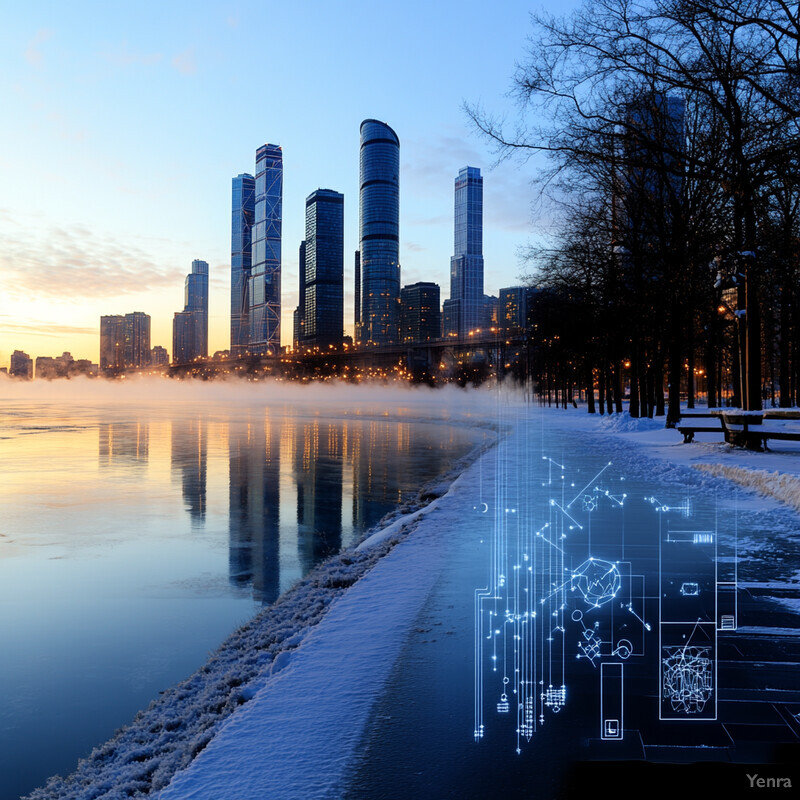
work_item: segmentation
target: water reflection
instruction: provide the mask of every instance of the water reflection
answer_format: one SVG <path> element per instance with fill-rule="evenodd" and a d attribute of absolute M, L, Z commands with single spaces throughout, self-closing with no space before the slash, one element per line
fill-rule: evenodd
<path fill-rule="evenodd" d="M 484 433 L 441 423 L 436 424 L 357 418 L 328 419 L 306 410 L 213 405 L 136 408 L 109 406 L 72 408 L 10 401 L 0 417 L 0 475 L 0 603 L 9 611 L 0 618 L 0 683 L 4 688 L 0 730 L 0 800 L 18 797 L 57 772 L 64 773 L 163 690 L 195 670 L 228 633 L 285 590 L 322 559 L 353 542 L 402 500 L 481 440 Z"/>
<path fill-rule="evenodd" d="M 264 602 L 271 602 L 278 596 L 280 582 L 279 549 L 280 511 L 280 440 L 269 421 L 261 418 L 243 425 L 231 426 L 229 437 L 229 558 L 230 580 L 235 585 L 252 584 L 255 598 Z"/>
<path fill-rule="evenodd" d="M 101 422 L 99 426 L 99 436 L 98 455 L 100 467 L 108 467 L 116 464 L 124 466 L 138 465 L 143 467 L 147 465 L 149 454 L 149 424 L 146 420 L 132 422 Z"/>
<path fill-rule="evenodd" d="M 205 519 L 206 505 L 207 461 L 207 421 L 201 417 L 196 419 L 174 421 L 171 427 L 171 471 L 180 475 L 182 490 L 182 496 L 188 510 L 193 527 L 202 527 Z"/>
<path fill-rule="evenodd" d="M 148 470 L 151 438 L 155 443 L 152 459 L 157 462 L 162 454 L 159 439 L 168 436 L 170 479 L 181 487 L 181 497 L 192 529 L 205 528 L 208 502 L 209 450 L 227 455 L 229 582 L 234 587 L 251 586 L 254 600 L 270 604 L 290 583 L 351 542 L 418 487 L 420 482 L 446 469 L 449 459 L 463 451 L 474 436 L 458 430 L 411 432 L 421 425 L 380 420 L 333 420 L 277 416 L 268 411 L 215 424 L 202 414 L 174 418 L 166 425 L 146 420 L 100 422 L 98 430 L 98 471 L 110 468 Z M 161 467 L 155 462 L 152 472 L 161 475 Z M 421 459 L 422 473 L 415 470 Z M 415 468 L 405 469 L 406 461 Z"/>

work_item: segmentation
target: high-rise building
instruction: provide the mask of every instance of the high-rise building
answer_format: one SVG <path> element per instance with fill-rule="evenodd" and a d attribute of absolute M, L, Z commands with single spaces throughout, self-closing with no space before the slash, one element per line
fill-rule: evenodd
<path fill-rule="evenodd" d="M 399 140 L 395 132 L 385 123 L 369 119 L 362 122 L 360 129 L 360 255 L 361 281 L 361 343 L 367 345 L 393 344 L 399 341 L 400 272 L 399 255 Z"/>
<path fill-rule="evenodd" d="M 302 346 L 304 340 L 305 320 L 306 258 L 306 242 L 305 240 L 300 243 L 298 258 L 299 284 L 299 301 L 293 316 L 293 348 L 296 350 Z"/>
<path fill-rule="evenodd" d="M 150 362 L 150 337 L 151 317 L 143 312 L 133 312 L 125 315 L 110 315 L 101 317 L 100 334 L 100 369 L 105 372 L 116 372 L 127 368 L 148 366 Z"/>
<path fill-rule="evenodd" d="M 417 343 L 433 341 L 441 337 L 440 288 L 437 284 L 430 282 L 420 282 L 401 288 L 401 343 Z"/>
<path fill-rule="evenodd" d="M 107 372 L 119 370 L 124 367 L 124 317 L 120 315 L 101 316 L 100 327 L 100 351 L 99 366 L 102 371 Z"/>
<path fill-rule="evenodd" d="M 20 350 L 14 350 L 10 358 L 9 376 L 18 377 L 26 379 L 32 379 L 33 375 L 33 361 L 29 355 Z"/>
<path fill-rule="evenodd" d="M 208 263 L 196 258 L 192 263 L 192 271 L 185 279 L 185 302 L 183 311 L 175 313 L 173 324 L 173 359 L 175 364 L 191 362 L 208 356 Z"/>
<path fill-rule="evenodd" d="M 255 178 L 248 174 L 241 174 L 233 178 L 232 187 L 231 265 L 230 349 L 232 358 L 246 354 L 249 341 L 248 310 L 249 306 L 247 291 L 251 271 L 252 239 L 252 231 L 255 201 Z"/>
<path fill-rule="evenodd" d="M 532 302 L 536 289 L 529 286 L 503 287 L 499 293 L 499 303 L 498 326 L 504 334 L 509 335 L 518 334 L 528 328 Z"/>
<path fill-rule="evenodd" d="M 357 346 L 361 341 L 361 274 L 360 251 L 356 249 L 354 261 L 354 341 Z"/>
<path fill-rule="evenodd" d="M 455 330 L 445 330 L 446 334 L 456 333 L 460 337 L 465 337 L 484 326 L 485 320 L 483 298 L 484 264 L 482 248 L 483 208 L 483 180 L 478 168 L 468 166 L 461 169 L 455 180 L 454 225 L 454 254 L 451 259 L 450 304 L 445 313 Z"/>
<path fill-rule="evenodd" d="M 343 215 L 344 197 L 341 193 L 326 189 L 318 189 L 306 198 L 306 224 L 304 286 L 304 341 L 307 346 L 322 348 L 341 345 L 343 334 L 344 259 L 343 242 Z"/>
<path fill-rule="evenodd" d="M 144 367 L 149 365 L 150 353 L 151 317 L 143 312 L 132 312 L 124 316 L 123 331 L 124 335 L 123 358 L 123 366 L 128 367 Z"/>
<path fill-rule="evenodd" d="M 151 350 L 151 361 L 150 359 L 151 366 L 167 366 L 169 363 L 169 358 L 168 353 L 163 346 L 154 346 Z"/>
<path fill-rule="evenodd" d="M 247 291 L 249 335 L 248 352 L 262 354 L 276 354 L 280 352 L 281 284 L 282 181 L 283 173 L 282 150 L 278 145 L 266 144 L 257 149 L 256 161 L 254 220 L 252 232 L 251 268 Z"/>

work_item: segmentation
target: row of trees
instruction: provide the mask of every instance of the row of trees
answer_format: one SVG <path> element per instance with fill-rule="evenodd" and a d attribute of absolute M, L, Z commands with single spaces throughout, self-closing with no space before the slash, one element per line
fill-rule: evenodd
<path fill-rule="evenodd" d="M 704 374 L 710 405 L 721 404 L 723 391 L 732 390 L 732 402 L 747 409 L 760 409 L 765 388 L 786 407 L 800 400 L 800 25 L 798 4 L 781 0 L 588 0 L 582 9 L 567 17 L 532 16 L 534 31 L 514 84 L 521 111 L 520 122 L 512 132 L 478 107 L 467 109 L 477 126 L 497 144 L 501 155 L 547 153 L 550 159 L 539 180 L 557 214 L 556 232 L 546 245 L 532 246 L 528 255 L 540 291 L 535 311 L 534 370 L 541 383 L 584 386 L 593 412 L 595 389 L 601 404 L 620 409 L 625 383 L 629 384 L 631 415 L 663 414 L 667 386 L 668 424 L 678 419 L 682 383 L 693 403 L 694 374 Z"/>

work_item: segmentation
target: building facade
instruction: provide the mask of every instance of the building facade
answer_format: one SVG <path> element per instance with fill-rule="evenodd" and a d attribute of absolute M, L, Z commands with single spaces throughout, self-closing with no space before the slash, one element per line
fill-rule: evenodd
<path fill-rule="evenodd" d="M 485 319 L 483 299 L 484 265 L 482 246 L 483 240 L 483 180 L 478 168 L 467 166 L 460 170 L 455 180 L 454 205 L 454 254 L 451 259 L 450 282 L 450 303 L 446 313 L 448 327 L 445 331 L 446 335 L 456 335 L 463 338 L 485 326 Z"/>
<path fill-rule="evenodd" d="M 154 346 L 151 350 L 151 366 L 168 366 L 169 362 L 169 356 L 167 350 L 162 346 Z"/>
<path fill-rule="evenodd" d="M 529 327 L 530 314 L 532 306 L 532 301 L 536 291 L 533 287 L 524 286 L 502 288 L 499 293 L 498 326 L 505 335 L 515 335 L 521 333 Z"/>
<path fill-rule="evenodd" d="M 124 317 L 120 315 L 100 316 L 100 350 L 99 367 L 103 372 L 116 371 L 124 368 Z"/>
<path fill-rule="evenodd" d="M 145 367 L 150 364 L 150 341 L 151 317 L 143 312 L 134 312 L 124 315 L 110 315 L 101 317 L 100 332 L 100 353 L 99 368 L 105 372 L 116 372 L 124 369 Z"/>
<path fill-rule="evenodd" d="M 354 342 L 357 346 L 361 341 L 361 274 L 360 251 L 356 250 L 354 256 Z"/>
<path fill-rule="evenodd" d="M 254 206 L 251 251 L 251 271 L 248 280 L 248 352 L 267 355 L 280 353 L 282 200 L 283 164 L 281 147 L 273 144 L 266 144 L 257 149 Z"/>
<path fill-rule="evenodd" d="M 341 193 L 325 189 L 318 189 L 306 198 L 306 227 L 304 277 L 304 289 L 300 298 L 304 305 L 304 342 L 306 346 L 316 348 L 340 347 L 342 343 L 344 316 L 343 310 L 344 294 L 344 197 Z"/>
<path fill-rule="evenodd" d="M 398 343 L 399 338 L 400 284 L 399 243 L 399 139 L 394 131 L 385 123 L 369 119 L 362 122 L 360 129 L 360 234 L 361 304 L 361 325 L 360 340 L 363 345 L 374 346 Z"/>
<path fill-rule="evenodd" d="M 145 367 L 149 365 L 151 345 L 151 317 L 143 312 L 133 312 L 125 315 L 123 327 L 124 335 L 123 358 L 125 367 Z"/>
<path fill-rule="evenodd" d="M 10 358 L 9 375 L 29 380 L 33 378 L 33 361 L 28 354 L 20 350 L 14 350 Z"/>
<path fill-rule="evenodd" d="M 304 340 L 305 320 L 305 298 L 306 276 L 305 270 L 306 260 L 306 242 L 305 240 L 300 243 L 298 258 L 299 288 L 299 301 L 293 316 L 293 348 L 297 350 L 301 348 Z"/>
<path fill-rule="evenodd" d="M 430 282 L 420 282 L 404 287 L 401 291 L 401 340 L 402 344 L 430 342 L 439 339 L 441 335 L 440 289 L 437 284 Z"/>
<path fill-rule="evenodd" d="M 176 364 L 191 362 L 208 356 L 208 263 L 202 260 L 196 259 L 192 262 L 192 271 L 185 279 L 184 310 L 175 313 L 173 322 L 173 359 Z"/>
<path fill-rule="evenodd" d="M 252 231 L 255 202 L 255 178 L 249 174 L 241 174 L 233 178 L 232 187 L 231 265 L 230 341 L 230 352 L 234 358 L 245 354 L 249 341 L 248 309 L 249 305 L 247 290 L 251 271 L 252 241 Z"/>

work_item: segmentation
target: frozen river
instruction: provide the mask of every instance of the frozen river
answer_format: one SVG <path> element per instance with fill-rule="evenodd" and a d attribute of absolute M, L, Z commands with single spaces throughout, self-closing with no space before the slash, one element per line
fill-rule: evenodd
<path fill-rule="evenodd" d="M 311 404 L 204 401 L 126 405 L 87 398 L 67 404 L 8 398 L 0 415 L 0 595 L 0 686 L 0 798 L 7 800 L 33 788 L 53 773 L 66 771 L 163 690 L 196 669 L 227 634 L 284 591 L 321 560 L 349 544 L 488 435 L 461 422 L 445 425 L 452 414 L 441 409 L 344 402 L 322 414 Z"/>

